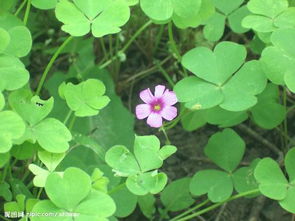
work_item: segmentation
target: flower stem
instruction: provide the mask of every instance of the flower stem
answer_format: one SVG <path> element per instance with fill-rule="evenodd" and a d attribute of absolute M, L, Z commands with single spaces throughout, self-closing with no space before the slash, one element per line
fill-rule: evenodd
<path fill-rule="evenodd" d="M 259 189 L 254 189 L 249 191 L 237 194 L 222 202 L 218 203 L 216 203 L 206 208 L 192 214 L 179 219 L 171 219 L 174 221 L 183 221 L 190 220 L 195 217 L 199 216 L 216 208 L 222 205 L 227 202 L 240 198 L 246 196 L 256 194 L 260 192 Z"/>
<path fill-rule="evenodd" d="M 24 25 L 26 25 L 28 20 L 31 6 L 31 0 L 27 0 L 27 4 L 25 13 L 23 21 L 24 23 Z"/>
<path fill-rule="evenodd" d="M 161 65 L 159 61 L 155 61 L 155 63 L 157 67 L 166 79 L 172 88 L 173 87 L 174 87 L 175 84 L 171 77 L 169 75 L 166 71 Z"/>
<path fill-rule="evenodd" d="M 49 72 L 55 61 L 59 55 L 65 47 L 73 38 L 72 36 L 69 36 L 57 50 L 54 54 L 50 60 L 43 73 L 36 92 L 36 95 L 39 95 L 40 93 L 47 76 Z"/>
<path fill-rule="evenodd" d="M 171 143 L 167 134 L 163 125 L 159 130 L 162 131 L 166 139 L 166 144 L 168 145 L 172 144 Z"/>
<path fill-rule="evenodd" d="M 121 50 L 119 50 L 117 54 L 113 56 L 107 61 L 100 66 L 100 69 L 102 69 L 106 67 L 112 63 L 112 62 L 118 58 L 118 55 L 124 53 L 129 47 L 133 42 L 147 27 L 152 24 L 152 22 L 150 19 L 149 21 L 145 23 L 142 27 L 137 30 L 137 31 L 130 39 L 126 44 Z"/>

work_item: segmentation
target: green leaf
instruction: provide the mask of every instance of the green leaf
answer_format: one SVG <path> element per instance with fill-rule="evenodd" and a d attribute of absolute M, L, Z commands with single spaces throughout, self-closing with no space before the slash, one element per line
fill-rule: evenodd
<path fill-rule="evenodd" d="M 212 41 L 217 41 L 223 36 L 224 32 L 226 17 L 223 15 L 217 12 L 215 12 L 215 14 L 208 19 L 204 28 L 204 36 L 207 40 Z"/>
<path fill-rule="evenodd" d="M 295 35 L 295 29 L 277 29 L 271 36 L 271 41 L 273 44 L 273 46 L 266 47 L 262 53 L 261 59 L 265 72 L 267 76 L 273 83 L 282 85 L 286 84 L 289 89 L 293 92 L 295 92 L 294 78 L 295 74 L 294 67 L 295 69 L 295 55 L 294 51 L 295 47 L 293 43 Z"/>
<path fill-rule="evenodd" d="M 293 146 L 293 148 L 289 150 L 285 157 L 285 167 L 289 177 L 290 182 L 293 183 L 295 182 L 295 167 L 294 165 L 295 149 Z"/>
<path fill-rule="evenodd" d="M 224 109 L 231 111 L 242 111 L 247 109 L 253 106 L 257 103 L 257 99 L 256 95 L 260 93 L 265 89 L 267 82 L 264 72 L 261 67 L 260 62 L 255 60 L 245 63 L 243 66 L 227 83 L 223 88 L 224 100 L 220 106 Z"/>
<path fill-rule="evenodd" d="M 29 142 L 25 142 L 19 145 L 14 145 L 11 150 L 10 152 L 12 156 L 19 160 L 27 160 L 33 157 L 37 151 L 41 147 L 37 144 L 34 144 Z"/>
<path fill-rule="evenodd" d="M 8 152 L 4 153 L 0 153 L 0 168 L 4 167 L 4 166 L 8 161 L 9 163 L 10 157 L 10 153 Z"/>
<path fill-rule="evenodd" d="M 28 28 L 24 26 L 15 26 L 17 27 L 10 28 L 8 31 L 8 32 L 10 36 L 10 42 L 6 48 L 4 52 L 4 53 L 18 57 L 23 57 L 27 55 L 30 51 L 32 47 L 32 37 L 30 32 Z"/>
<path fill-rule="evenodd" d="M 213 2 L 217 9 L 219 10 L 226 15 L 230 14 L 230 13 L 239 8 L 239 6 L 245 1 L 243 0 L 213 0 Z"/>
<path fill-rule="evenodd" d="M 231 29 L 236 33 L 244 33 L 248 31 L 250 29 L 242 27 L 242 21 L 246 16 L 250 14 L 250 13 L 247 7 L 246 6 L 242 6 L 244 7 L 241 7 L 232 13 L 228 16 L 228 21 Z"/>
<path fill-rule="evenodd" d="M 125 185 L 123 185 L 125 186 L 117 191 L 111 192 L 110 191 L 110 196 L 112 197 L 115 202 L 117 210 L 116 211 L 114 215 L 117 217 L 126 217 L 130 215 L 135 209 L 137 204 L 137 196 L 133 194 L 129 191 Z"/>
<path fill-rule="evenodd" d="M 127 179 L 126 184 L 129 190 L 136 195 L 145 195 L 149 193 L 156 194 L 163 190 L 167 182 L 167 178 L 166 174 L 162 173 L 157 173 L 157 171 L 152 171 L 154 172 L 150 172 L 129 176 Z"/>
<path fill-rule="evenodd" d="M 117 145 L 108 150 L 105 156 L 106 163 L 113 168 L 113 169 L 116 173 L 117 174 L 121 176 L 128 176 L 133 175 L 139 172 L 140 170 L 139 166 L 136 160 L 133 155 L 126 147 Z"/>
<path fill-rule="evenodd" d="M 49 171 L 53 172 L 59 164 L 63 159 L 65 157 L 65 153 L 52 153 L 45 151 L 39 151 L 38 154 L 38 156 L 42 163 L 46 166 Z"/>
<path fill-rule="evenodd" d="M 12 199 L 12 194 L 10 189 L 10 185 L 8 183 L 4 182 L 3 181 L 0 185 L 0 197 L 3 197 L 5 201 L 11 201 Z"/>
<path fill-rule="evenodd" d="M 92 27 L 92 34 L 96 37 L 103 37 L 104 35 L 117 33 L 121 31 L 120 27 L 124 25 L 129 20 L 130 14 L 130 10 L 125 0 L 121 0 L 111 1 L 109 0 L 105 5 L 106 8 L 104 10 L 93 22 Z M 94 1 L 96 0 L 91 0 Z"/>
<path fill-rule="evenodd" d="M 138 161 L 141 171 L 144 172 L 159 168 L 162 166 L 164 160 L 174 153 L 175 151 L 176 153 L 176 147 L 172 146 L 164 146 L 160 151 L 160 142 L 159 140 L 156 136 L 153 135 L 149 136 L 136 136 L 135 138 L 134 149 L 134 153 L 137 161 Z"/>
<path fill-rule="evenodd" d="M 141 8 L 145 14 L 157 23 L 168 23 L 171 17 L 176 26 L 183 29 L 189 27 L 196 27 L 199 25 L 214 12 L 214 6 L 210 0 L 200 1 L 202 0 L 189 0 L 185 1 L 171 0 L 151 0 L 153 1 L 145 0 L 141 0 L 140 3 Z"/>
<path fill-rule="evenodd" d="M 17 139 L 21 137 L 24 133 L 25 131 L 25 125 L 22 119 L 15 112 L 11 111 L 4 111 L 0 112 L 0 153 L 4 153 L 8 152 L 11 148 L 13 143 L 13 139 Z"/>
<path fill-rule="evenodd" d="M 254 170 L 259 162 L 260 160 L 261 159 L 257 159 L 253 161 L 252 161 L 249 167 L 242 167 L 236 170 L 234 173 L 232 178 L 233 178 L 234 187 L 238 193 L 241 193 L 253 190 L 258 188 L 258 184 L 254 176 Z"/>
<path fill-rule="evenodd" d="M 116 210 L 116 206 L 113 200 L 110 196 L 105 193 L 97 191 L 91 191 L 90 195 L 85 199 L 75 208 L 75 212 L 81 215 L 77 218 L 77 221 L 98 220 L 102 219 L 103 220 L 107 220 L 106 218 L 114 214 Z"/>
<path fill-rule="evenodd" d="M 206 121 L 210 124 L 217 125 L 222 128 L 229 127 L 240 124 L 241 123 L 247 119 L 248 117 L 247 113 L 244 111 L 238 111 L 234 112 L 232 111 L 228 111 L 217 106 L 217 107 L 212 108 L 205 111 L 205 117 Z"/>
<path fill-rule="evenodd" d="M 165 209 L 169 211 L 174 211 L 172 212 L 183 210 L 191 206 L 194 202 L 194 200 L 191 195 L 189 191 L 189 187 L 191 179 L 191 178 L 186 177 L 186 178 L 179 179 L 167 185 L 167 186 L 161 194 L 161 201 L 165 207 Z"/>
<path fill-rule="evenodd" d="M 4 45 L 2 46 L 5 54 L 19 57 L 23 57 L 27 55 L 30 51 L 32 46 L 32 39 L 31 34 L 29 30 L 18 17 L 8 13 L 4 13 L 0 15 L 0 19 L 1 21 L 0 26 L 1 30 L 5 29 L 9 36 L 9 41 L 7 45 L 7 40 L 6 36 L 3 43 Z M 0 36 L 2 35 L 3 37 L 3 33 L 1 34 L 0 32 Z"/>
<path fill-rule="evenodd" d="M 154 213 L 156 212 L 155 204 L 156 200 L 154 196 L 152 194 L 148 194 L 143 196 L 138 196 L 138 202 L 141 212 L 148 218 L 152 218 Z"/>
<path fill-rule="evenodd" d="M 225 129 L 221 132 L 216 133 L 212 136 L 211 136 L 205 148 L 205 154 L 216 164 L 223 169 L 229 172 L 231 172 L 236 169 L 243 157 L 245 149 L 245 143 L 243 140 L 234 130 L 230 129 Z"/>
<path fill-rule="evenodd" d="M 1 41 L 0 49 L 0 53 L 2 53 L 6 48 L 9 44 L 10 40 L 10 36 L 8 32 L 5 29 L 1 28 L 0 29 L 0 43 Z"/>
<path fill-rule="evenodd" d="M 58 173 L 53 173 L 48 176 L 45 187 L 46 192 L 50 200 L 57 206 L 68 210 L 73 212 L 73 209 L 78 210 L 77 206 L 78 206 L 81 201 L 90 193 L 91 187 L 91 180 L 88 174 L 81 170 L 77 168 L 72 167 L 65 170 L 62 178 Z"/>
<path fill-rule="evenodd" d="M 250 0 L 247 5 L 248 9 L 254 14 L 247 16 L 243 19 L 242 24 L 245 28 L 251 28 L 256 31 L 265 33 L 274 31 L 278 28 L 282 28 L 295 27 L 295 22 L 291 21 L 295 16 L 295 10 L 291 8 L 288 9 L 288 0 L 269 0 L 262 2 L 258 0 Z"/>
<path fill-rule="evenodd" d="M 104 108 L 109 102 L 111 100 L 106 96 L 104 96 L 105 91 L 105 87 L 103 83 L 96 79 L 89 79 L 77 85 L 73 85 L 72 83 L 69 83 L 60 87 L 60 92 L 64 97 L 67 103 L 71 110 L 75 111 L 75 115 L 79 117 L 92 116 L 97 115 L 100 109 Z"/>
<path fill-rule="evenodd" d="M 2 93 L 0 91 L 0 111 L 4 108 L 5 104 L 5 99 Z"/>
<path fill-rule="evenodd" d="M 205 47 L 198 47 L 189 51 L 183 56 L 182 61 L 182 65 L 186 68 L 192 72 L 197 76 L 205 80 L 213 83 L 218 85 L 222 85 L 244 62 L 246 55 L 246 50 L 244 46 L 231 42 L 220 42 L 215 48 L 213 52 L 209 49 Z"/>
<path fill-rule="evenodd" d="M 180 16 L 175 13 L 174 13 L 172 18 L 175 25 L 179 28 L 184 29 L 190 27 L 197 27 L 203 23 L 215 13 L 215 9 L 214 5 L 211 0 L 202 0 L 201 3 L 200 10 L 195 10 L 200 6 L 195 6 L 191 5 L 185 8 L 190 11 L 186 14 L 182 16 Z M 181 7 L 184 7 L 184 2 L 176 2 L 182 4 Z M 194 0 L 195 4 L 199 4 L 199 2 Z M 185 1 L 185 3 L 190 4 L 190 2 L 189 1 Z"/>
<path fill-rule="evenodd" d="M 248 9 L 252 12 L 256 14 L 262 15 L 273 18 L 275 17 L 282 12 L 288 7 L 288 1 L 286 0 L 267 0 L 263 1 L 257 0 L 250 0 L 247 5 Z"/>
<path fill-rule="evenodd" d="M 34 206 L 31 213 L 48 213 L 50 212 L 56 214 L 65 214 L 66 210 L 61 208 L 59 208 L 55 205 L 49 200 L 44 200 L 37 202 Z M 56 216 L 33 216 L 29 218 L 33 221 L 72 221 L 73 219 L 72 217 L 68 216 L 54 217 Z"/>
<path fill-rule="evenodd" d="M 41 147 L 45 149 L 47 151 L 53 153 L 62 153 L 66 151 L 69 147 L 69 143 L 68 143 L 72 138 L 70 131 L 67 128 L 64 124 L 57 120 L 53 118 L 47 118 L 35 126 L 34 125 L 33 131 L 34 135 Z"/>
<path fill-rule="evenodd" d="M 104 174 L 100 169 L 96 168 L 95 168 L 91 176 L 92 183 L 92 187 L 97 190 L 100 191 L 107 193 L 108 186 L 109 182 L 109 179 L 107 177 L 103 176 Z"/>
<path fill-rule="evenodd" d="M 113 1 L 109 0 L 99 0 L 101 1 L 91 0 L 84 1 L 78 0 L 74 0 L 74 3 L 72 3 L 67 0 L 62 0 L 58 3 L 57 3 L 55 11 L 57 19 L 63 23 L 62 30 L 69 33 L 73 36 L 82 36 L 88 33 L 92 28 L 92 34 L 96 37 L 101 37 L 108 34 L 112 34 L 120 32 L 120 27 L 124 25 L 129 19 L 130 15 L 130 10 L 126 1 L 124 0 L 117 0 Z"/>
<path fill-rule="evenodd" d="M 279 102 L 279 91 L 277 86 L 272 84 L 268 84 L 265 90 L 259 95 L 258 96 L 258 102 L 251 110 L 253 120 L 256 124 L 265 129 L 272 129 L 276 127 L 280 124 L 282 123 L 285 118 L 286 114 L 286 108 L 282 105 Z M 272 114 L 275 113 L 277 114 Z"/>
<path fill-rule="evenodd" d="M 32 2 L 31 2 L 33 6 L 39 9 L 46 10 L 55 8 L 56 5 L 58 1 L 56 0 L 32 0 Z"/>
<path fill-rule="evenodd" d="M 50 113 L 52 109 L 54 104 L 54 100 L 52 96 L 49 100 L 42 100 L 37 96 L 33 96 L 31 90 L 25 89 L 21 89 L 11 93 L 9 97 L 9 103 L 12 108 L 26 121 L 32 126 L 38 123 L 46 117 Z"/>
<path fill-rule="evenodd" d="M 288 182 L 279 166 L 275 161 L 270 158 L 265 158 L 260 161 L 257 166 L 254 172 L 254 175 L 256 179 L 259 184 L 259 189 L 263 195 L 264 195 L 272 199 L 279 200 L 280 200 L 284 199 L 287 195 L 287 190 Z"/>
<path fill-rule="evenodd" d="M 289 212 L 294 213 L 295 211 L 295 205 L 294 207 L 295 203 L 295 188 L 294 186 L 290 186 L 287 191 L 287 195 L 285 199 L 281 200 L 279 203 L 281 206 L 283 208 Z"/>
<path fill-rule="evenodd" d="M 196 111 L 191 111 L 185 114 L 181 117 L 181 122 L 184 129 L 188 131 L 193 131 L 202 127 L 207 123 L 206 120 L 205 116 L 206 112 L 203 110 L 194 110 Z"/>
<path fill-rule="evenodd" d="M 190 190 L 193 195 L 199 196 L 208 193 L 208 198 L 213 202 L 221 202 L 227 199 L 231 196 L 233 189 L 233 184 L 230 175 L 224 172 L 216 170 L 204 170 L 196 173 L 193 177 L 190 184 Z"/>
<path fill-rule="evenodd" d="M 38 166 L 34 164 L 30 164 L 28 168 L 35 176 L 33 180 L 33 182 L 34 186 L 39 187 L 45 187 L 46 181 L 50 173 L 49 171 Z"/>
<path fill-rule="evenodd" d="M 0 55 L 0 91 L 7 90 L 15 90 L 24 86 L 29 80 L 29 73 L 25 68 L 25 67 L 21 61 L 17 58 L 13 56 L 7 55 L 2 55 L 4 54 Z"/>
<path fill-rule="evenodd" d="M 141 0 L 140 3 L 141 8 L 145 14 L 147 14 L 151 19 L 159 21 L 164 21 L 169 19 L 172 17 L 174 8 L 173 7 L 173 0 Z"/>

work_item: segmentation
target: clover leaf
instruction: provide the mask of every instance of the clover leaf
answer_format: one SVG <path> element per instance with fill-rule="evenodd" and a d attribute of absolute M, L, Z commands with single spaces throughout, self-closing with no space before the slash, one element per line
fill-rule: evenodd
<path fill-rule="evenodd" d="M 39 9 L 45 10 L 50 9 L 51 9 L 55 8 L 58 1 L 59 0 L 32 0 L 32 2 L 31 2 L 33 6 Z"/>
<path fill-rule="evenodd" d="M 11 93 L 9 97 L 9 103 L 14 110 L 18 113 L 19 113 L 21 117 L 31 125 L 35 125 L 36 124 L 45 118 L 50 113 L 52 109 L 54 104 L 54 100 L 52 96 L 49 100 L 43 100 L 38 97 L 40 96 L 33 96 L 32 92 L 30 90 L 26 89 L 21 89 Z"/>
<path fill-rule="evenodd" d="M 25 130 L 25 124 L 21 117 L 14 112 L 12 111 L 3 111 L 1 112 L 0 113 L 0 153 L 4 153 L 8 152 L 11 148 L 13 144 L 13 140 L 19 138 L 24 134 Z"/>
<path fill-rule="evenodd" d="M 32 46 L 32 38 L 31 34 L 29 30 L 23 23 L 20 19 L 13 15 L 6 13 L 0 15 L 0 21 L 1 19 L 0 28 L 0 41 L 1 39 L 0 53 L 4 53 L 8 55 L 12 55 L 18 57 L 23 57 L 27 55 L 30 51 Z"/>
<path fill-rule="evenodd" d="M 12 107 L 25 121 L 29 123 L 26 128 L 26 131 L 23 137 L 20 138 L 17 143 L 20 144 L 27 140 L 31 140 L 34 144 L 37 140 L 40 146 L 49 152 L 56 153 L 61 153 L 66 151 L 69 146 L 68 142 L 72 139 L 71 133 L 70 132 L 65 125 L 58 120 L 53 118 L 45 118 L 51 111 L 53 107 L 53 98 L 51 98 L 46 101 L 42 100 L 37 96 L 33 96 L 31 91 L 26 89 L 21 89 L 10 94 L 9 98 L 9 102 Z"/>
<path fill-rule="evenodd" d="M 274 200 L 278 200 L 280 205 L 286 210 L 294 214 L 295 210 L 295 169 L 293 161 L 295 156 L 295 148 L 290 149 L 285 157 L 285 168 L 289 178 L 289 181 L 287 179 L 279 166 L 277 162 L 270 158 L 266 158 L 261 160 L 258 164 L 254 172 L 254 176 L 259 184 L 259 189 L 263 195 Z"/>
<path fill-rule="evenodd" d="M 279 29 L 274 31 L 271 37 L 271 41 L 273 45 L 265 48 L 262 53 L 261 59 L 266 75 L 273 83 L 281 85 L 285 85 L 293 92 L 295 92 L 295 70 L 294 72 L 295 64 L 294 42 L 295 33 L 295 29 Z"/>
<path fill-rule="evenodd" d="M 0 91 L 6 90 L 10 90 L 9 91 L 18 89 L 24 86 L 29 80 L 29 73 L 25 68 L 25 67 L 21 61 L 17 58 L 13 56 L 0 54 Z"/>
<path fill-rule="evenodd" d="M 250 109 L 252 118 L 255 123 L 262 128 L 267 129 L 272 129 L 276 127 L 280 124 L 282 123 L 285 118 L 286 114 L 286 109 L 284 105 L 280 104 L 280 97 L 278 88 L 276 85 L 269 83 L 266 88 L 261 94 L 257 96 L 258 100 L 258 102 L 255 106 Z M 272 114 L 275 113 L 277 114 Z"/>
<path fill-rule="evenodd" d="M 60 86 L 59 91 L 61 95 L 66 101 L 71 110 L 75 111 L 75 115 L 81 117 L 89 116 L 93 116 L 98 114 L 100 109 L 104 108 L 110 101 L 109 97 L 104 95 L 105 91 L 105 87 L 103 83 L 99 80 L 95 79 L 87 79 L 89 80 L 79 83 L 81 84 L 76 85 L 69 83 L 66 84 L 64 83 Z"/>
<path fill-rule="evenodd" d="M 176 151 L 176 147 L 169 145 L 163 146 L 160 150 L 160 142 L 156 136 L 136 136 L 134 146 L 134 156 L 125 146 L 115 146 L 108 150 L 105 156 L 105 159 L 108 165 L 112 167 L 114 172 L 119 176 L 128 177 L 126 183 L 129 190 L 133 193 L 137 195 L 144 195 L 148 193 L 157 193 L 161 191 L 164 187 L 167 181 L 167 176 L 163 173 L 158 173 L 156 169 L 160 168 L 162 165 L 164 160 L 174 153 Z"/>
<path fill-rule="evenodd" d="M 247 62 L 243 65 L 246 55 L 246 51 L 244 46 L 230 42 L 220 42 L 215 48 L 213 52 L 209 49 L 205 47 L 198 47 L 187 52 L 182 59 L 182 65 L 198 77 L 187 77 L 177 83 L 174 88 L 179 101 L 184 102 L 186 107 L 190 109 L 207 109 L 218 105 L 225 110 L 234 111 L 243 111 L 253 106 L 257 103 L 256 95 L 262 92 L 266 85 L 267 81 L 259 61 L 255 61 L 255 60 Z"/>
<path fill-rule="evenodd" d="M 160 197 L 161 201 L 165 207 L 166 210 L 176 212 L 174 211 L 179 211 L 187 208 L 193 204 L 194 200 L 191 195 L 189 191 L 189 186 L 191 179 L 192 178 L 186 177 L 185 177 L 172 182 L 169 184 L 167 186 L 162 192 Z"/>
<path fill-rule="evenodd" d="M 87 34 L 92 29 L 92 34 L 96 37 L 101 37 L 108 34 L 112 34 L 120 32 L 120 27 L 124 25 L 129 19 L 130 15 L 130 10 L 126 0 L 98 0 L 73 0 L 73 2 L 66 0 L 62 0 L 57 3 L 56 7 L 55 12 L 57 19 L 63 23 L 62 30 L 69 33 L 73 36 L 82 36 Z"/>
<path fill-rule="evenodd" d="M 247 5 L 248 9 L 252 12 L 252 15 L 249 15 L 242 20 L 242 25 L 247 28 L 251 28 L 256 31 L 264 33 L 271 32 L 279 28 L 286 28 L 295 27 L 294 17 L 295 15 L 295 8 L 292 7 L 288 8 L 288 0 L 269 0 L 265 1 L 255 0 L 250 0 Z"/>
<path fill-rule="evenodd" d="M 196 27 L 202 23 L 211 16 L 214 12 L 214 6 L 211 1 L 207 0 L 189 0 L 185 1 L 171 0 L 141 0 L 140 3 L 141 8 L 145 14 L 151 18 L 154 22 L 159 23 L 167 23 L 171 19 L 173 20 L 174 24 L 178 27 L 183 29 L 189 27 Z"/>
<path fill-rule="evenodd" d="M 32 212 L 56 212 L 60 213 L 69 212 L 80 215 L 76 215 L 65 217 L 62 219 L 68 221 L 72 220 L 76 221 L 97 220 L 99 219 L 104 220 L 115 212 L 116 206 L 114 202 L 110 196 L 103 192 L 91 189 L 91 177 L 83 171 L 77 168 L 70 167 L 64 171 L 63 177 L 56 173 L 53 173 L 48 176 L 45 187 L 45 190 L 50 200 L 43 200 L 38 202 L 33 208 Z M 46 217 L 40 218 L 36 217 L 32 217 L 32 221 L 43 220 L 54 220 L 55 217 L 50 218 Z"/>
<path fill-rule="evenodd" d="M 204 29 L 204 37 L 210 41 L 218 41 L 223 35 L 225 28 L 226 20 L 228 20 L 229 27 L 236 33 L 244 33 L 248 31 L 249 29 L 241 26 L 241 22 L 245 16 L 246 17 L 250 13 L 246 6 L 240 6 L 243 2 L 245 0 L 214 0 L 213 2 L 215 6 L 218 10 L 206 21 L 203 23 L 205 24 Z"/>
<path fill-rule="evenodd" d="M 255 189 L 256 185 L 255 182 L 247 182 L 250 180 L 254 180 L 253 175 L 250 175 L 246 178 L 240 179 L 241 169 L 243 174 L 244 174 L 251 170 L 256 164 L 249 168 L 241 168 L 236 170 L 244 154 L 245 148 L 245 143 L 239 136 L 236 132 L 231 129 L 226 129 L 221 132 L 219 132 L 210 137 L 209 141 L 205 148 L 205 154 L 217 165 L 226 171 L 222 171 L 214 169 L 198 171 L 193 177 L 190 183 L 190 190 L 192 194 L 197 196 L 202 195 L 207 193 L 209 199 L 213 202 L 220 202 L 225 200 L 229 198 L 232 193 L 234 188 L 238 191 L 246 189 L 248 190 Z"/>

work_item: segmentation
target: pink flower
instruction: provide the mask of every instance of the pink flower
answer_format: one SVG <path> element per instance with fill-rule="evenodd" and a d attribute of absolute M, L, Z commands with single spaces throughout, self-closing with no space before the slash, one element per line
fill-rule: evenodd
<path fill-rule="evenodd" d="M 177 108 L 173 106 L 177 102 L 177 98 L 174 92 L 167 89 L 163 85 L 159 85 L 155 87 L 155 92 L 154 96 L 149 88 L 144 90 L 140 92 L 140 96 L 141 100 L 145 102 L 145 104 L 140 104 L 136 106 L 136 117 L 139 119 L 143 119 L 147 118 L 147 124 L 152 127 L 157 128 L 161 127 L 163 123 L 162 118 L 169 121 L 173 120 L 177 115 Z"/>

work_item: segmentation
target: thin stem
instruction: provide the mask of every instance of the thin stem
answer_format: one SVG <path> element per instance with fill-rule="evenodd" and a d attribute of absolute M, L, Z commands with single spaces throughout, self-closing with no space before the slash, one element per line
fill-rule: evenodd
<path fill-rule="evenodd" d="M 102 69 L 106 67 L 110 64 L 116 59 L 117 59 L 118 55 L 118 54 L 123 53 L 126 51 L 133 42 L 147 27 L 152 24 L 152 22 L 150 19 L 148 22 L 144 24 L 141 28 L 140 27 L 134 35 L 133 35 L 122 49 L 118 51 L 118 53 L 112 57 L 107 61 L 100 66 L 100 69 Z"/>
<path fill-rule="evenodd" d="M 10 165 L 9 166 L 10 162 L 9 160 L 6 164 L 6 165 L 3 172 L 2 177 L 1 183 L 4 183 L 8 170 Z"/>
<path fill-rule="evenodd" d="M 176 220 L 174 221 L 183 221 L 190 220 L 195 217 L 199 216 L 212 210 L 224 204 L 225 203 L 229 202 L 236 199 L 250 195 L 256 194 L 260 192 L 259 189 L 255 189 L 253 190 L 237 194 L 222 202 L 218 203 L 216 203 L 206 208 L 192 214 Z"/>
<path fill-rule="evenodd" d="M 41 194 L 43 190 L 43 187 L 41 187 L 38 192 L 37 197 L 37 199 L 40 199 Z"/>
<path fill-rule="evenodd" d="M 28 20 L 31 6 L 31 0 L 27 0 L 27 4 L 25 13 L 23 21 L 26 26 Z"/>
<path fill-rule="evenodd" d="M 17 10 L 14 14 L 16 16 L 17 16 L 26 4 L 27 0 L 24 0 L 21 4 Z"/>
<path fill-rule="evenodd" d="M 285 87 L 284 86 L 283 93 L 283 104 L 286 110 L 287 110 L 287 92 Z M 288 137 L 288 127 L 287 116 L 284 120 L 283 127 L 284 125 L 284 132 Z M 287 145 L 288 147 L 288 139 L 287 141 L 286 137 L 284 137 L 285 139 L 284 138 L 285 143 L 285 147 L 288 148 Z"/>
<path fill-rule="evenodd" d="M 68 128 L 69 128 L 70 131 L 73 127 L 75 123 L 76 119 L 76 115 L 75 114 L 71 121 Z"/>
<path fill-rule="evenodd" d="M 169 221 L 174 221 L 180 218 L 181 218 L 186 215 L 202 207 L 210 202 L 210 200 L 206 199 L 208 200 L 203 201 L 203 202 L 198 204 L 194 207 L 193 207 L 190 209 L 189 209 L 175 217 L 171 220 Z"/>
<path fill-rule="evenodd" d="M 166 79 L 172 88 L 173 86 L 174 88 L 175 83 L 174 82 L 167 72 L 166 71 L 157 60 L 155 63 L 158 68 L 163 75 Z"/>
<path fill-rule="evenodd" d="M 124 181 L 123 183 L 122 183 L 115 187 L 107 193 L 109 194 L 109 195 L 118 191 L 122 189 L 126 184 Z"/>
<path fill-rule="evenodd" d="M 181 56 L 176 44 L 176 43 L 173 36 L 173 31 L 172 22 L 169 22 L 168 25 L 168 29 L 169 41 L 172 47 L 173 52 L 175 55 L 175 56 L 179 62 L 181 60 Z"/>
<path fill-rule="evenodd" d="M 63 123 L 65 124 L 63 125 L 66 125 L 71 116 L 73 112 L 71 109 L 68 111 L 68 113 Z"/>
<path fill-rule="evenodd" d="M 170 145 L 171 143 L 167 134 L 163 125 L 160 129 L 160 131 L 162 131 L 166 139 L 166 144 Z"/>
<path fill-rule="evenodd" d="M 45 69 L 43 73 L 36 92 L 36 95 L 39 95 L 40 93 L 47 76 L 49 72 L 55 61 L 59 55 L 65 47 L 73 38 L 72 36 L 69 36 L 57 50 L 52 57 Z"/>
<path fill-rule="evenodd" d="M 0 218 L 5 221 L 9 221 L 11 220 L 7 218 L 1 215 L 0 214 Z"/>

